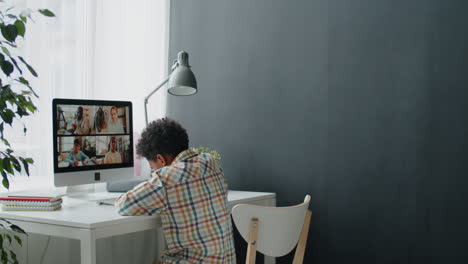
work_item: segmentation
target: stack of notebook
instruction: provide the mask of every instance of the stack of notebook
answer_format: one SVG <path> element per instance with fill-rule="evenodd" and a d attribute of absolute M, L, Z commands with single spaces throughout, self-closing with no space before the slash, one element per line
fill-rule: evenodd
<path fill-rule="evenodd" d="M 4 211 L 53 211 L 61 209 L 62 204 L 62 200 L 61 196 L 48 196 L 44 195 L 38 196 L 37 195 L 33 196 L 19 195 L 18 196 L 14 195 L 7 195 L 9 196 L 0 197 L 0 202 Z"/>

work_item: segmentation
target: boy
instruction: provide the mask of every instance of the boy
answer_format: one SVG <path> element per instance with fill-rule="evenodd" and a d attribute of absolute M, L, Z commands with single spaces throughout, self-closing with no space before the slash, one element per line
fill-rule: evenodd
<path fill-rule="evenodd" d="M 121 215 L 151 215 L 157 212 L 161 217 L 164 234 L 167 245 L 162 257 L 162 263 L 214 263 L 232 264 L 236 263 L 231 222 L 227 201 L 228 188 L 219 163 L 208 153 L 197 154 L 188 148 L 189 139 L 185 129 L 177 122 L 168 118 L 164 118 L 151 122 L 143 132 L 137 147 L 137 154 L 146 158 L 155 171 L 152 178 L 142 183 L 116 200 L 116 205 Z"/>

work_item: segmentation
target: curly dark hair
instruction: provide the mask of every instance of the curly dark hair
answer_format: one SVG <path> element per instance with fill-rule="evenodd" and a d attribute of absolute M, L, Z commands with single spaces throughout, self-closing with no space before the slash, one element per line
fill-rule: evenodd
<path fill-rule="evenodd" d="M 147 126 L 142 133 L 141 138 L 136 146 L 137 154 L 144 157 L 149 160 L 155 160 L 157 154 L 166 155 L 164 154 L 169 154 L 175 157 L 181 152 L 188 149 L 189 141 L 186 130 L 176 121 L 167 117 L 156 120 L 147 125 Z"/>

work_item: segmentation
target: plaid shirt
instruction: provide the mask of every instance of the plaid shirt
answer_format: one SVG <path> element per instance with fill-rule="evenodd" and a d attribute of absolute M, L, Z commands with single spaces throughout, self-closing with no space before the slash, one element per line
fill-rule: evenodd
<path fill-rule="evenodd" d="M 235 251 L 233 241 L 232 228 L 227 200 L 228 187 L 218 161 L 209 154 L 205 153 L 199 155 L 190 150 L 185 150 L 176 157 L 171 165 L 157 170 L 152 178 L 140 184 L 130 191 L 120 197 L 115 203 L 121 215 L 150 215 L 157 213 L 161 216 L 162 224 L 167 246 L 162 257 L 162 263 L 195 263 L 232 264 L 236 263 Z"/>

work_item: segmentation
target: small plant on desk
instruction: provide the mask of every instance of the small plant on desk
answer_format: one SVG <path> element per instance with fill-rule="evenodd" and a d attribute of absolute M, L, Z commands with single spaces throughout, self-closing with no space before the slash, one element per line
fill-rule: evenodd
<path fill-rule="evenodd" d="M 207 147 L 200 146 L 197 148 L 192 147 L 191 150 L 198 154 L 205 153 L 207 153 L 211 155 L 216 159 L 220 161 L 221 159 L 221 155 L 215 150 L 211 150 L 211 149 Z"/>
<path fill-rule="evenodd" d="M 19 174 L 23 172 L 29 176 L 29 165 L 33 164 L 33 159 L 16 155 L 4 132 L 7 125 L 11 127 L 14 121 L 21 121 L 21 118 L 33 114 L 37 109 L 32 99 L 38 97 L 27 79 L 30 75 L 37 77 L 38 75 L 31 65 L 27 63 L 23 57 L 19 55 L 19 48 L 16 42 L 17 38 L 25 38 L 26 26 L 27 22 L 32 20 L 31 15 L 35 12 L 28 8 L 22 9 L 4 6 L 3 0 L 0 1 L 0 85 L 0 171 L 2 178 L 2 184 L 4 188 L 9 189 L 10 185 L 9 177 Z M 12 250 L 6 249 L 15 240 L 21 247 L 22 243 L 19 234 L 25 234 L 24 230 L 5 219 L 0 219 L 0 228 L 5 229 L 0 236 L 0 263 L 18 263 L 16 255 Z M 36 11 L 44 16 L 51 17 L 56 16 L 52 12 L 46 9 L 40 9 Z M 23 122 L 23 128 L 25 134 L 27 130 L 26 127 Z"/>

